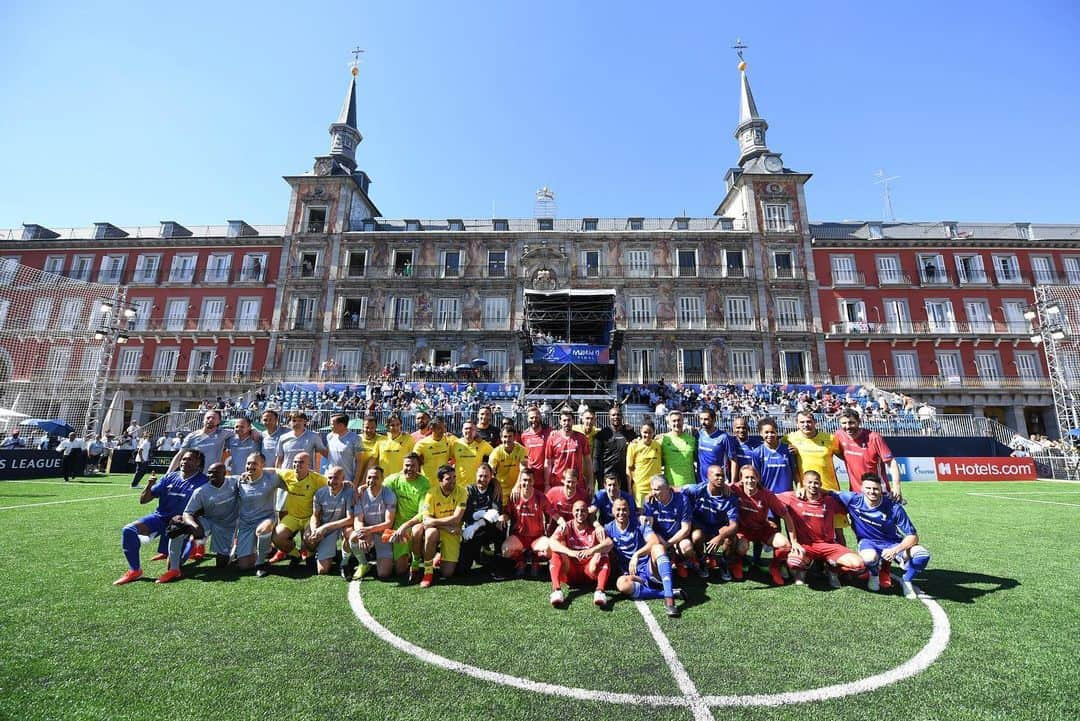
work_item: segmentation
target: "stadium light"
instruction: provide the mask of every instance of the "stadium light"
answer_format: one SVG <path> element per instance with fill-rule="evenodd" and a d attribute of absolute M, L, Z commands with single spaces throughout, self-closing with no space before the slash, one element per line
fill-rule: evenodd
<path fill-rule="evenodd" d="M 1030 321 L 1034 320 L 1037 316 L 1037 310 L 1033 307 L 1029 307 L 1024 310 L 1023 316 L 1026 320 Z"/>
<path fill-rule="evenodd" d="M 1058 341 L 1064 340 L 1067 336 L 1066 332 L 1061 327 L 1056 327 L 1049 331 L 1050 336 L 1053 340 Z"/>
<path fill-rule="evenodd" d="M 102 300 L 100 306 L 100 311 L 102 314 L 106 314 L 112 311 L 113 307 L 113 303 L 108 300 Z"/>
<path fill-rule="evenodd" d="M 1059 303 L 1055 302 L 1051 302 L 1045 306 L 1045 312 L 1050 315 L 1057 315 L 1061 313 L 1061 307 Z"/>
<path fill-rule="evenodd" d="M 1042 335 L 1037 333 L 1030 336 L 1029 340 L 1033 344 L 1037 345 L 1041 343 L 1042 339 Z"/>

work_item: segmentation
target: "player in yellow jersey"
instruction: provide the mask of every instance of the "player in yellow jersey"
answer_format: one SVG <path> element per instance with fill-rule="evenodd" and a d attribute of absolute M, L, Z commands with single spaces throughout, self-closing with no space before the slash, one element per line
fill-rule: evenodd
<path fill-rule="evenodd" d="M 488 462 L 493 451 L 492 446 L 479 436 L 476 429 L 476 424 L 473 420 L 469 419 L 462 424 L 462 437 L 453 444 L 454 467 L 457 473 L 458 480 L 464 487 L 475 483 L 477 469 L 481 463 Z"/>
<path fill-rule="evenodd" d="M 522 463 L 526 461 L 527 453 L 525 447 L 516 441 L 517 432 L 515 427 L 511 425 L 503 425 L 501 432 L 501 443 L 492 452 L 489 462 L 500 485 L 503 499 L 509 499 L 511 493 L 517 483 Z"/>
<path fill-rule="evenodd" d="M 801 479 L 807 471 L 815 471 L 821 479 L 821 489 L 823 493 L 840 491 L 833 460 L 839 447 L 832 434 L 817 430 L 814 414 L 805 411 L 797 413 L 796 420 L 797 430 L 787 434 L 785 438 L 796 461 L 797 469 L 796 477 Z M 836 514 L 834 521 L 836 529 L 836 543 L 845 544 L 843 528 L 849 526 L 847 514 Z"/>
<path fill-rule="evenodd" d="M 423 533 L 422 542 L 423 566 L 422 589 L 431 586 L 433 582 L 434 556 L 441 551 L 442 559 L 440 571 L 443 578 L 450 578 L 455 572 L 460 555 L 462 527 L 468 496 L 465 486 L 457 484 L 455 469 L 449 465 L 442 465 L 437 470 L 438 484 L 428 492 L 418 514 L 422 517 Z"/>
<path fill-rule="evenodd" d="M 293 458 L 292 469 L 279 471 L 279 476 L 287 490 L 284 506 L 273 535 L 273 545 L 279 550 L 268 560 L 271 564 L 284 559 L 287 554 L 298 558 L 294 536 L 308 525 L 312 512 L 314 495 L 318 489 L 327 485 L 327 478 L 311 469 L 311 454 L 302 451 Z"/>
<path fill-rule="evenodd" d="M 403 468 L 404 458 L 413 451 L 415 441 L 410 434 L 402 432 L 402 417 L 396 413 L 387 417 L 387 435 L 383 437 L 376 448 L 377 460 L 376 465 L 382 468 L 386 476 L 400 472 Z"/>
<path fill-rule="evenodd" d="M 654 475 L 661 475 L 662 465 L 662 456 L 661 445 L 655 438 L 655 425 L 650 422 L 644 422 L 640 428 L 640 437 L 628 444 L 626 459 L 626 473 L 631 485 L 638 507 L 642 507 L 643 499 L 651 493 L 650 480 Z"/>
<path fill-rule="evenodd" d="M 452 463 L 454 459 L 453 450 L 453 441 L 445 434 L 445 424 L 441 418 L 435 416 L 430 423 L 431 434 L 415 442 L 413 451 L 421 457 L 422 466 L 421 470 L 422 474 L 429 479 L 435 478 L 439 467 Z"/>
<path fill-rule="evenodd" d="M 359 437 L 363 450 L 362 456 L 364 465 L 358 472 L 357 478 L 366 478 L 367 470 L 378 465 L 378 445 L 386 437 L 377 433 L 377 417 L 372 414 L 366 414 L 363 419 L 363 429 Z"/>

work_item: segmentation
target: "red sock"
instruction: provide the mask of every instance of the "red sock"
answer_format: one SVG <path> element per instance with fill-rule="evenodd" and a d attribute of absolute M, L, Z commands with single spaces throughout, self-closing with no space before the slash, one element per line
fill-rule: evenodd
<path fill-rule="evenodd" d="M 769 566 L 778 568 L 786 563 L 786 560 L 790 552 L 790 548 L 785 547 L 780 549 L 774 549 L 773 554 L 773 559 Z"/>
<path fill-rule="evenodd" d="M 552 553 L 549 563 L 549 572 L 551 580 L 552 588 L 555 592 L 561 590 L 561 581 L 564 559 L 561 553 Z"/>
<path fill-rule="evenodd" d="M 610 572 L 610 565 L 608 559 L 605 557 L 599 562 L 596 583 L 596 589 L 600 591 L 605 591 Z"/>

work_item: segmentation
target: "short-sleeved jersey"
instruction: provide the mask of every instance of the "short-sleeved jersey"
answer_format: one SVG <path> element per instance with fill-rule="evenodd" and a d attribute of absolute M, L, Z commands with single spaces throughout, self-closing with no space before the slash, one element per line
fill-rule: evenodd
<path fill-rule="evenodd" d="M 572 424 L 572 431 L 580 433 L 589 441 L 590 455 L 595 446 L 595 439 L 601 429 L 595 425 L 587 432 L 582 424 Z"/>
<path fill-rule="evenodd" d="M 630 560 L 634 552 L 644 547 L 647 541 L 646 536 L 648 529 L 632 523 L 623 531 L 614 520 L 604 525 L 606 534 L 613 542 L 612 556 L 618 562 L 620 573 L 632 573 L 636 570 L 629 567 Z"/>
<path fill-rule="evenodd" d="M 497 426 L 491 423 L 487 428 L 483 428 L 478 425 L 476 426 L 476 430 L 478 437 L 484 440 L 493 448 L 500 443 L 501 433 L 501 429 Z"/>
<path fill-rule="evenodd" d="M 278 468 L 285 469 L 291 469 L 293 460 L 299 453 L 306 452 L 310 454 L 317 452 L 326 453 L 327 449 L 320 435 L 309 429 L 303 432 L 300 436 L 296 436 L 294 432 L 289 431 L 282 435 L 278 442 L 277 455 L 283 458 Z"/>
<path fill-rule="evenodd" d="M 353 515 L 361 520 L 361 525 L 370 527 L 386 522 L 386 510 L 393 510 L 396 514 L 397 506 L 397 498 L 394 491 L 384 485 L 377 494 L 373 495 L 366 486 L 356 494 L 356 500 L 353 507 Z"/>
<path fill-rule="evenodd" d="M 668 540 L 681 530 L 681 523 L 691 521 L 690 498 L 682 492 L 673 492 L 670 500 L 666 504 L 658 499 L 646 500 L 643 507 L 643 515 L 649 520 L 649 524 L 654 533 L 663 539 Z"/>
<path fill-rule="evenodd" d="M 572 508 L 575 503 L 580 500 L 588 504 L 589 500 L 588 493 L 580 482 L 576 486 L 575 491 L 571 496 L 567 497 L 565 490 L 565 486 L 561 485 L 551 488 L 547 493 L 547 498 L 552 509 L 553 516 L 558 516 L 569 522 L 572 518 Z"/>
<path fill-rule="evenodd" d="M 746 465 L 751 465 L 754 451 L 758 447 L 762 444 L 762 440 L 749 438 L 745 443 L 733 435 L 731 437 L 731 446 L 732 454 L 730 458 L 736 462 L 739 469 Z"/>
<path fill-rule="evenodd" d="M 386 439 L 385 435 L 376 434 L 371 439 L 364 434 L 358 435 L 358 440 L 360 444 L 362 452 L 362 459 L 365 464 L 372 458 L 377 458 L 379 445 Z"/>
<path fill-rule="evenodd" d="M 202 452 L 205 458 L 204 469 L 215 463 L 220 462 L 223 456 L 226 442 L 235 434 L 232 430 L 219 427 L 212 432 L 208 434 L 201 429 L 188 434 L 182 441 L 180 450 L 198 450 Z"/>
<path fill-rule="evenodd" d="M 162 475 L 151 488 L 150 492 L 152 496 L 158 499 L 157 514 L 169 518 L 183 513 L 194 490 L 208 482 L 207 476 L 201 472 L 196 473 L 185 480 L 179 470 Z"/>
<path fill-rule="evenodd" d="M 411 438 L 413 439 L 414 445 L 418 442 L 424 438 L 429 437 L 432 433 L 430 425 L 426 429 L 422 430 L 417 430 L 410 434 Z"/>
<path fill-rule="evenodd" d="M 738 498 L 732 493 L 715 495 L 711 494 L 708 488 L 708 483 L 701 483 L 685 487 L 681 492 L 689 500 L 691 521 L 694 527 L 705 529 L 718 529 L 724 527 L 730 522 L 740 523 Z"/>
<path fill-rule="evenodd" d="M 654 475 L 659 475 L 662 469 L 662 457 L 660 443 L 655 439 L 648 444 L 639 438 L 629 444 L 626 459 L 626 471 L 633 485 L 634 495 L 639 501 L 650 492 L 650 480 Z"/>
<path fill-rule="evenodd" d="M 610 497 L 605 489 L 601 489 L 595 494 L 592 504 L 597 510 L 598 521 L 602 524 L 606 524 L 612 522 L 614 518 L 612 511 L 614 500 Z M 619 497 L 628 502 L 630 514 L 630 526 L 637 525 L 637 516 L 638 518 L 637 506 L 632 495 L 624 491 L 620 491 Z"/>
<path fill-rule="evenodd" d="M 412 452 L 414 447 L 414 441 L 411 435 L 405 433 L 401 433 L 395 437 L 388 435 L 384 436 L 377 448 L 377 465 L 383 469 L 385 475 L 396 473 L 402 470 L 405 456 Z"/>
<path fill-rule="evenodd" d="M 453 457 L 453 441 L 445 434 L 442 439 L 437 440 L 432 436 L 428 436 L 415 443 L 414 451 L 422 457 L 421 471 L 424 476 L 433 482 L 437 477 L 438 468 L 443 465 L 449 464 Z"/>
<path fill-rule="evenodd" d="M 262 450 L 262 444 L 252 433 L 245 439 L 241 439 L 239 435 L 234 434 L 225 442 L 225 448 L 228 452 L 227 471 L 233 475 L 239 475 L 245 472 L 248 458 L 252 453 Z"/>
<path fill-rule="evenodd" d="M 357 468 L 356 455 L 362 451 L 359 438 L 354 431 L 349 431 L 340 435 L 332 432 L 326 435 L 327 458 L 330 465 L 338 465 L 344 470 L 346 481 L 356 480 Z"/>
<path fill-rule="evenodd" d="M 418 515 L 421 503 L 428 492 L 430 485 L 429 481 L 424 475 L 420 475 L 414 480 L 410 482 L 402 471 L 387 477 L 384 482 L 384 487 L 388 488 L 395 494 L 397 502 L 397 515 L 395 521 L 395 528 L 414 518 Z"/>
<path fill-rule="evenodd" d="M 583 434 L 572 430 L 568 436 L 559 431 L 550 432 L 546 442 L 545 455 L 551 465 L 550 486 L 562 486 L 563 471 L 573 468 L 578 474 L 579 483 L 584 483 L 584 467 L 590 457 L 589 442 Z"/>
<path fill-rule="evenodd" d="M 355 499 L 354 488 L 348 484 L 344 484 L 337 494 L 334 494 L 332 488 L 328 485 L 322 487 L 317 490 L 313 499 L 313 516 L 317 513 L 320 525 L 342 520 L 349 516 Z"/>
<path fill-rule="evenodd" d="M 625 425 L 619 429 L 608 427 L 601 429 L 591 441 L 594 447 L 594 454 L 596 466 L 596 476 L 598 485 L 606 474 L 614 474 L 623 486 L 627 486 L 626 457 L 629 444 L 637 437 L 637 433 L 629 426 Z"/>
<path fill-rule="evenodd" d="M 485 491 L 481 491 L 476 483 L 467 486 L 467 499 L 465 522 L 470 523 L 474 520 L 473 515 L 478 511 L 485 511 L 493 509 L 501 513 L 502 509 L 501 493 L 499 499 L 495 499 L 495 490 L 498 486 L 497 482 L 490 481 Z"/>
<path fill-rule="evenodd" d="M 796 486 L 801 480 L 801 476 L 807 471 L 813 470 L 820 474 L 822 482 L 822 491 L 840 491 L 833 462 L 836 445 L 832 434 L 819 431 L 815 436 L 808 438 L 801 432 L 796 431 L 787 435 L 785 439 L 797 455 L 798 475 Z"/>
<path fill-rule="evenodd" d="M 586 523 L 584 529 L 576 529 L 574 522 L 569 522 L 563 527 L 555 530 L 552 537 L 557 539 L 570 549 L 576 551 L 590 549 L 597 545 L 596 540 L 597 532 L 594 526 L 590 523 Z"/>
<path fill-rule="evenodd" d="M 209 482 L 202 485 L 193 492 L 183 512 L 198 517 L 204 517 L 216 524 L 227 527 L 235 525 L 238 517 L 238 490 L 235 476 L 226 476 L 221 486 L 215 486 Z"/>
<path fill-rule="evenodd" d="M 700 428 L 697 435 L 697 479 L 700 484 L 708 481 L 708 466 L 713 465 L 719 465 L 727 474 L 727 463 L 734 439 L 726 433 L 716 428 L 711 434 Z"/>
<path fill-rule="evenodd" d="M 467 485 L 475 483 L 477 469 L 484 459 L 489 458 L 493 451 L 492 447 L 484 440 L 478 437 L 470 443 L 461 438 L 455 442 L 453 450 L 458 483 Z"/>
<path fill-rule="evenodd" d="M 691 433 L 685 431 L 677 436 L 669 432 L 660 436 L 661 451 L 665 477 L 674 489 L 693 484 L 695 480 L 696 441 Z"/>
<path fill-rule="evenodd" d="M 787 509 L 774 493 L 764 488 L 759 488 L 752 497 L 745 493 L 741 485 L 736 485 L 733 489 L 739 505 L 739 531 L 748 534 L 763 534 L 772 529 L 769 523 L 769 512 L 780 517 Z"/>
<path fill-rule="evenodd" d="M 841 428 L 834 435 L 836 445 L 843 458 L 847 470 L 851 492 L 861 493 L 861 478 L 866 473 L 874 473 L 883 478 L 883 465 L 893 461 L 892 451 L 878 433 L 862 428 L 853 437 Z"/>
<path fill-rule="evenodd" d="M 523 498 L 511 499 L 506 508 L 512 523 L 512 533 L 521 538 L 536 538 L 544 535 L 547 519 L 552 518 L 554 514 L 546 497 L 541 493 L 534 491 L 528 499 Z"/>
<path fill-rule="evenodd" d="M 916 529 L 910 520 L 904 508 L 886 496 L 877 507 L 871 507 L 863 494 L 854 492 L 839 492 L 830 495 L 839 500 L 846 508 L 856 536 L 859 540 L 867 540 L 899 543 L 906 535 L 917 535 Z"/>
<path fill-rule="evenodd" d="M 262 451 L 267 465 L 271 466 L 275 463 L 279 441 L 288 431 L 285 427 L 278 426 L 273 433 L 262 431 Z"/>
<path fill-rule="evenodd" d="M 448 518 L 453 515 L 458 508 L 464 509 L 468 501 L 468 494 L 465 486 L 461 484 L 455 484 L 454 488 L 447 494 L 436 484 L 431 487 L 421 506 L 420 514 L 436 519 Z"/>
<path fill-rule="evenodd" d="M 253 524 L 268 518 L 276 518 L 276 490 L 286 488 L 275 469 L 265 469 L 260 477 L 249 482 L 238 481 L 239 517 L 239 524 Z"/>
<path fill-rule="evenodd" d="M 545 451 L 548 438 L 552 430 L 546 427 L 541 427 L 540 432 L 535 432 L 530 428 L 521 433 L 519 441 L 525 448 L 528 467 L 534 470 L 534 485 L 538 488 L 542 488 L 547 481 L 543 470 L 545 466 Z"/>
<path fill-rule="evenodd" d="M 305 521 L 311 516 L 313 499 L 316 492 L 319 488 L 327 485 L 326 477 L 311 470 L 303 479 L 298 478 L 297 472 L 293 469 L 279 471 L 279 475 L 286 487 L 287 492 L 284 509 L 288 515 Z"/>
<path fill-rule="evenodd" d="M 840 501 L 831 495 L 825 494 L 815 502 L 798 499 L 794 492 L 786 492 L 776 496 L 787 508 L 800 544 L 813 543 L 831 543 L 835 541 L 834 519 L 836 514 L 843 514 L 846 509 Z"/>
<path fill-rule="evenodd" d="M 489 460 L 503 493 L 503 498 L 508 498 L 518 480 L 521 464 L 526 460 L 526 449 L 520 444 L 515 442 L 510 450 L 501 444 L 493 450 Z"/>
<path fill-rule="evenodd" d="M 761 479 L 761 485 L 774 493 L 781 493 L 793 490 L 796 483 L 796 476 L 797 470 L 796 461 L 787 444 L 782 441 L 775 450 L 771 449 L 764 443 L 754 450 L 751 459 Z"/>

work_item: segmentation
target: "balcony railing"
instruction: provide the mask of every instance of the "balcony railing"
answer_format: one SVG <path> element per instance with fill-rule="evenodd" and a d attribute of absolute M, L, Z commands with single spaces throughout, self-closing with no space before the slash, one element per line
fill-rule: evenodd
<path fill-rule="evenodd" d="M 817 332 L 820 326 L 816 322 L 803 318 L 785 318 L 781 317 L 776 319 L 772 323 L 772 329 L 777 332 Z"/>
<path fill-rule="evenodd" d="M 184 283 L 189 284 L 193 282 L 195 273 L 194 268 L 189 269 L 173 270 L 169 273 L 167 280 L 168 283 Z"/>
<path fill-rule="evenodd" d="M 865 278 L 864 273 L 852 271 L 840 271 L 834 270 L 832 273 L 832 282 L 834 286 L 865 286 Z"/>
<path fill-rule="evenodd" d="M 1026 275 L 1022 273 L 1006 273 L 998 272 L 996 275 L 997 284 L 1008 286 L 1028 286 L 1032 284 L 1030 278 Z"/>
<path fill-rule="evenodd" d="M 672 279 L 701 278 L 746 280 L 748 273 L 745 267 L 707 266 L 699 264 L 694 266 L 674 264 L 651 264 L 647 266 L 632 266 L 628 264 L 608 264 L 604 265 L 580 265 L 575 268 L 574 277 L 585 279 L 593 278 L 602 279 L 614 278 L 625 279 Z"/>
<path fill-rule="evenodd" d="M 327 278 L 327 267 L 323 265 L 299 264 L 297 265 L 290 265 L 287 270 L 287 278 L 295 280 L 319 280 Z"/>
<path fill-rule="evenodd" d="M 314 316 L 300 315 L 302 316 L 290 315 L 286 321 L 286 328 L 289 330 L 299 330 L 308 331 L 321 330 L 321 322 L 316 320 Z"/>
<path fill-rule="evenodd" d="M 853 336 L 864 336 L 929 335 L 933 336 L 950 335 L 1029 335 L 1031 331 L 1029 324 L 1023 321 L 983 321 L 979 322 L 963 321 L 949 321 L 943 322 L 923 321 L 869 322 L 856 321 L 835 323 L 829 325 L 828 335 Z"/>
<path fill-rule="evenodd" d="M 897 272 L 885 273 L 878 270 L 878 284 L 884 286 L 888 285 L 907 286 L 912 286 L 910 277 L 906 274 Z"/>
<path fill-rule="evenodd" d="M 117 383 L 159 384 L 183 381 L 189 383 L 216 384 L 254 384 L 281 381 L 279 373 L 269 371 L 246 369 L 202 371 L 198 369 L 193 370 L 164 368 L 154 369 L 141 369 L 133 370 L 120 368 L 115 371 Z"/>
<path fill-rule="evenodd" d="M 840 376 L 833 379 L 834 383 L 841 385 L 871 384 L 885 390 L 936 389 L 1028 389 L 1049 389 L 1049 379 L 1040 377 L 1024 378 L 1016 376 L 982 377 L 977 375 L 955 376 L 904 376 L 888 375 L 886 376 Z"/>
<path fill-rule="evenodd" d="M 132 333 L 156 333 L 160 332 L 173 333 L 254 332 L 269 331 L 270 323 L 269 319 L 253 318 L 216 318 L 154 316 L 145 319 L 139 318 L 132 319 L 127 322 L 127 332 Z"/>
<path fill-rule="evenodd" d="M 951 285 L 952 281 L 948 271 L 943 267 L 935 266 L 921 268 L 919 272 L 920 286 L 944 286 Z"/>
<path fill-rule="evenodd" d="M 160 276 L 160 268 L 147 269 L 143 268 L 136 268 L 131 274 L 129 281 L 130 284 L 157 284 Z"/>
<path fill-rule="evenodd" d="M 984 271 L 976 271 L 968 271 L 958 274 L 958 278 L 960 285 L 985 285 L 990 284 L 990 276 Z"/>
<path fill-rule="evenodd" d="M 801 268 L 774 268 L 768 269 L 768 277 L 770 281 L 800 280 L 805 277 L 805 271 Z"/>

